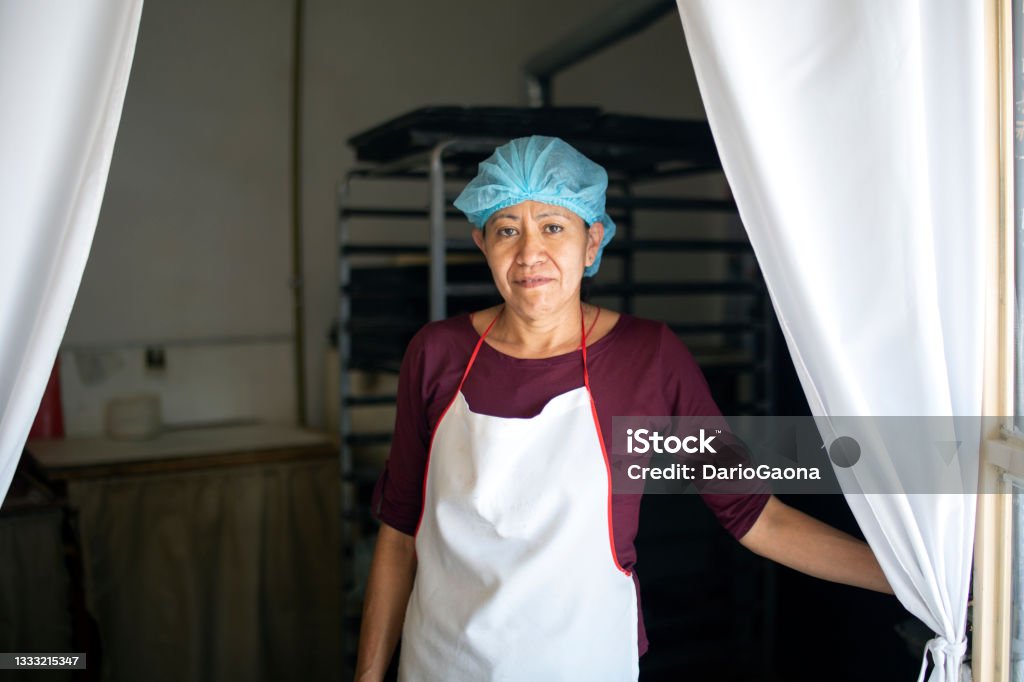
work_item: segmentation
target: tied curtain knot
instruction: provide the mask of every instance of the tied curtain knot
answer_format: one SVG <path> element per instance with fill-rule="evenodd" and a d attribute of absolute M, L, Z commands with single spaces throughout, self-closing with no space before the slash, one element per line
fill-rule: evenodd
<path fill-rule="evenodd" d="M 967 650 L 967 642 L 966 637 L 954 643 L 942 636 L 938 636 L 928 641 L 926 645 L 918 682 L 924 682 L 927 669 L 928 654 L 930 653 L 938 675 L 935 679 L 942 680 L 947 680 L 946 670 L 956 671 Z"/>

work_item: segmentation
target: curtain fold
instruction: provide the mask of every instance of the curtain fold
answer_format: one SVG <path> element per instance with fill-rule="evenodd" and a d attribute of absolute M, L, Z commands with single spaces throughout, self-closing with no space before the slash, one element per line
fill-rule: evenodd
<path fill-rule="evenodd" d="M 757 3 L 677 0 L 693 64 L 719 152 L 804 390 L 826 443 L 855 431 L 858 441 L 882 455 L 837 472 L 849 505 L 903 605 L 937 633 L 929 645 L 933 682 L 960 680 L 973 540 L 980 426 L 977 419 L 949 420 L 941 437 L 961 444 L 952 462 L 935 454 L 928 430 L 907 441 L 923 418 L 981 415 L 985 260 L 979 231 L 984 222 L 983 6 L 954 0 L 822 3 L 815 0 L 766 0 Z M 891 491 L 910 479 L 936 481 L 934 494 L 878 494 L 880 480 Z M 959 492 L 941 482 L 961 481 Z M 873 422 L 845 417 L 881 417 Z"/>
<path fill-rule="evenodd" d="M 0 148 L 4 157 L 0 170 L 0 327 L 0 501 L 6 495 L 60 345 L 88 257 L 104 191 L 137 38 L 143 0 L 77 0 L 73 2 L 0 0 Z"/>

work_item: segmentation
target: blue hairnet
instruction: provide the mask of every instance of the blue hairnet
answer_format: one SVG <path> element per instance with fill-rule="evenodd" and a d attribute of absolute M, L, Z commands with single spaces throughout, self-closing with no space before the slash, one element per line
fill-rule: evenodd
<path fill-rule="evenodd" d="M 477 175 L 453 202 L 477 228 L 483 228 L 489 218 L 498 210 L 530 200 L 566 208 L 579 215 L 588 225 L 600 221 L 604 227 L 604 236 L 593 263 L 585 268 L 583 276 L 592 276 L 598 272 L 603 250 L 615 234 L 616 226 L 605 211 L 608 177 L 604 168 L 587 158 L 569 144 L 558 138 L 538 136 L 517 139 L 497 148 L 489 158 L 480 163 Z"/>

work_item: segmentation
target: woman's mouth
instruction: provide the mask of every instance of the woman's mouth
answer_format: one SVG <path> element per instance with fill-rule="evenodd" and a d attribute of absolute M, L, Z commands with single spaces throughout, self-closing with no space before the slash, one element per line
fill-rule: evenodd
<path fill-rule="evenodd" d="M 532 288 L 539 287 L 554 281 L 552 277 L 532 276 L 530 277 L 520 278 L 513 281 L 514 284 L 523 288 Z"/>

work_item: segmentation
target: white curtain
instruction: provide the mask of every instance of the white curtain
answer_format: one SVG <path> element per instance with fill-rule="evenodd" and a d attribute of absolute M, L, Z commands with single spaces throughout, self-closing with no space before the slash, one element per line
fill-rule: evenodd
<path fill-rule="evenodd" d="M 91 246 L 106 181 L 134 52 L 143 0 L 0 0 L 0 267 L 0 501 L 5 496 L 39 404 L 65 330 Z"/>
<path fill-rule="evenodd" d="M 984 261 L 980 234 L 984 219 L 983 88 L 983 3 L 954 0 L 759 0 L 677 0 L 706 110 L 730 184 L 763 272 L 803 388 L 828 443 L 835 416 L 981 415 Z M 839 474 L 850 506 L 903 605 L 937 633 L 927 648 L 934 663 L 931 681 L 961 680 L 974 525 L 978 431 L 969 427 L 953 437 L 963 442 L 957 463 L 966 482 L 966 494 L 875 494 L 871 480 L 910 483 L 904 468 L 885 468 L 884 460 L 867 461 Z M 938 481 L 944 474 L 945 459 L 916 452 L 911 458 L 916 475 Z M 898 447 L 883 427 L 872 435 L 891 455 Z"/>

